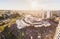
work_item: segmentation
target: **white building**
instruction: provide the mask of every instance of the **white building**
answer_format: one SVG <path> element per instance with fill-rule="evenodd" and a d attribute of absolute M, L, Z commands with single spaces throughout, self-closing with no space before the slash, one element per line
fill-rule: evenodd
<path fill-rule="evenodd" d="M 46 18 L 50 18 L 51 16 L 51 14 L 49 10 L 48 9 Z"/>
<path fill-rule="evenodd" d="M 54 38 L 52 39 L 60 39 L 60 20 L 57 28 L 56 27 L 56 32 Z"/>

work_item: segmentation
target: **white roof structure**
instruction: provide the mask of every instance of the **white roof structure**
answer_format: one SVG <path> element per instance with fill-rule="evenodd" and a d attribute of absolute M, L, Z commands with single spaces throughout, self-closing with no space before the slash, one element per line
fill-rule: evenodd
<path fill-rule="evenodd" d="M 42 21 L 42 19 L 36 17 L 30 16 L 32 15 L 28 15 L 23 18 L 24 19 L 18 20 L 20 19 L 16 20 L 17 28 L 19 29 L 23 28 L 27 26 L 33 25 L 35 27 L 39 27 L 46 26 L 44 27 L 50 26 L 50 23 L 46 21 Z"/>

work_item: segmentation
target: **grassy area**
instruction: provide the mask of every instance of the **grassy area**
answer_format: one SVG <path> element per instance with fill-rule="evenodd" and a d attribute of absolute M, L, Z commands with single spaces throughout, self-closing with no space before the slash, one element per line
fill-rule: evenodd
<path fill-rule="evenodd" d="M 0 31 L 4 31 L 5 26 L 4 28 L 4 26 L 0 26 Z"/>
<path fill-rule="evenodd" d="M 15 17 L 17 18 L 11 18 L 6 20 L 8 21 L 2 20 L 6 22 L 4 22 L 5 24 L 1 26 L 0 27 L 0 31 L 4 31 L 4 29 L 7 25 L 9 27 L 16 22 L 16 20 L 20 17 Z"/>

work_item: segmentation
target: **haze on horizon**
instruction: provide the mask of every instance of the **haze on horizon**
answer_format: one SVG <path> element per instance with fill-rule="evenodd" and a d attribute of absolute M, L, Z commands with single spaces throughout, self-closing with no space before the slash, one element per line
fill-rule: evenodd
<path fill-rule="evenodd" d="M 60 10 L 60 0 L 0 0 L 0 11 L 1 9 L 6 10 L 38 10 L 42 9 L 49 10 L 47 9 L 52 10 Z"/>

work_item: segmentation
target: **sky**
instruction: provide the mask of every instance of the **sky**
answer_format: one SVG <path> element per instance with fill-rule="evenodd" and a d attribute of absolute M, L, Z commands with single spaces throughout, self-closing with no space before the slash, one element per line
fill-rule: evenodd
<path fill-rule="evenodd" d="M 0 0 L 0 11 L 1 9 L 8 10 L 38 10 L 42 9 L 49 10 L 47 9 L 52 10 L 60 10 L 60 0 Z"/>

